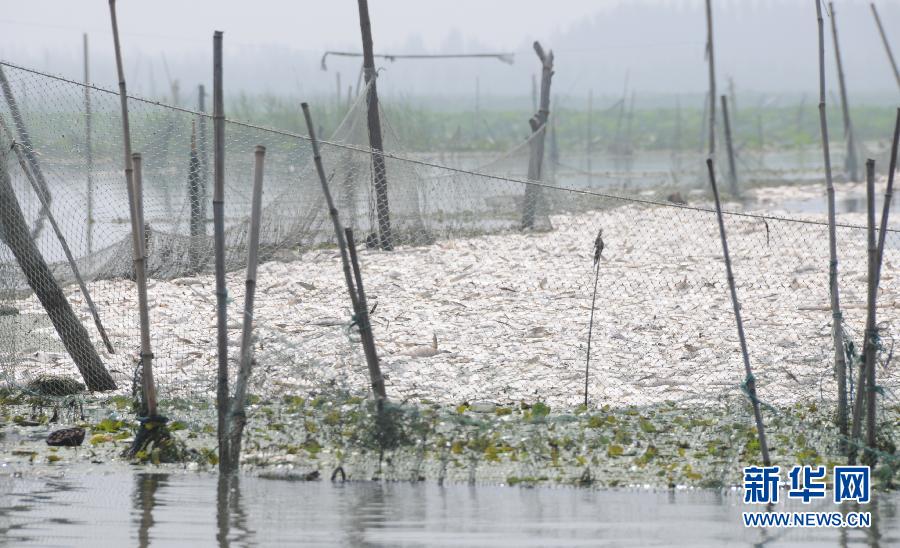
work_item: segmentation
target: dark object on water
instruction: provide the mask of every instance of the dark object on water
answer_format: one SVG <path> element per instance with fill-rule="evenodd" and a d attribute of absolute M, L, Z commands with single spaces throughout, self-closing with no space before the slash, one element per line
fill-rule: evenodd
<path fill-rule="evenodd" d="M 48 435 L 46 442 L 49 446 L 59 446 L 74 447 L 79 446 L 83 443 L 85 436 L 85 429 L 78 427 L 73 427 L 54 431 Z"/>
<path fill-rule="evenodd" d="M 335 482 L 339 474 L 340 476 L 340 481 L 345 483 L 346 479 L 346 474 L 342 466 L 337 466 L 339 467 L 335 468 L 331 476 L 331 481 Z"/>
<path fill-rule="evenodd" d="M 669 195 L 665 198 L 670 202 L 675 204 L 686 205 L 687 203 L 683 197 L 680 192 L 675 192 Z"/>
<path fill-rule="evenodd" d="M 316 470 L 304 473 L 292 473 L 294 472 L 287 473 L 265 472 L 258 475 L 259 479 L 279 480 L 284 481 L 299 482 L 318 481 L 320 478 L 320 472 Z"/>

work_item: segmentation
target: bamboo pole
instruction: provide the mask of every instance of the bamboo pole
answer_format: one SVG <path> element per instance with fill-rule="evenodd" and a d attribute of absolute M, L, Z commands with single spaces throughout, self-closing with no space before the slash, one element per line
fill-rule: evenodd
<path fill-rule="evenodd" d="M 358 0 L 358 6 L 364 58 L 364 68 L 365 82 L 367 86 L 368 130 L 369 145 L 372 150 L 372 165 L 374 180 L 376 215 L 379 229 L 379 242 L 381 249 L 388 251 L 392 250 L 394 245 L 391 226 L 387 176 L 383 150 L 382 135 L 377 90 L 377 74 L 374 62 L 373 45 L 370 20 L 368 10 L 368 0 Z"/>
<path fill-rule="evenodd" d="M 725 136 L 729 165 L 729 180 L 732 196 L 738 196 L 739 192 L 736 168 L 729 113 L 727 97 L 724 95 L 721 96 L 723 121 L 724 122 Z"/>
<path fill-rule="evenodd" d="M 708 157 L 715 159 L 715 139 L 716 107 L 715 102 L 716 92 L 715 67 L 714 49 L 713 26 L 711 0 L 706 0 L 707 41 L 707 48 L 706 50 L 708 63 L 709 85 L 709 118 Z"/>
<path fill-rule="evenodd" d="M 728 90 L 731 121 L 734 123 L 735 127 L 739 127 L 739 120 L 738 105 L 736 97 L 736 88 L 733 77 L 729 75 L 728 80 Z"/>
<path fill-rule="evenodd" d="M 898 67 L 888 40 L 880 19 L 877 9 L 874 3 L 871 3 L 870 6 L 881 38 L 894 74 L 898 87 L 900 87 L 900 71 Z"/>
<path fill-rule="evenodd" d="M 95 304 L 92 299 L 70 248 L 44 196 L 40 191 L 39 185 L 33 173 L 28 169 L 27 160 L 19 145 L 15 140 L 11 130 L 4 120 L 0 115 L 0 127 L 11 143 L 20 166 L 40 202 L 42 207 L 46 212 L 47 218 L 61 247 L 91 314 L 95 325 L 109 353 L 115 355 L 115 350 L 101 321 Z"/>
<path fill-rule="evenodd" d="M 355 314 L 364 349 L 373 391 L 379 404 L 386 399 L 386 392 L 375 345 L 374 338 L 369 317 L 369 312 L 354 238 L 352 229 L 345 229 L 346 242 L 354 278 L 357 297 L 357 308 Z"/>
<path fill-rule="evenodd" d="M 836 14 L 833 2 L 829 2 L 829 10 L 831 18 L 831 25 L 838 77 L 843 120 L 844 134 L 847 150 L 847 155 L 845 159 L 845 169 L 850 180 L 854 181 L 858 180 L 858 165 L 853 128 L 850 116 L 848 98 L 839 44 L 836 20 Z"/>
<path fill-rule="evenodd" d="M 308 130 L 314 158 L 314 162 L 323 193 L 325 197 L 340 252 L 345 280 L 353 309 L 357 322 L 361 320 L 360 301 L 352 270 L 345 230 L 343 228 L 328 185 L 308 104 L 303 102 L 301 106 Z M 369 348 L 369 341 L 366 334 L 368 326 L 367 309 L 364 314 L 366 322 L 359 324 L 361 336 L 369 370 L 372 389 L 377 399 L 381 400 L 387 398 L 382 377 L 373 342 Z"/>
<path fill-rule="evenodd" d="M 897 108 L 897 119 L 894 125 L 894 137 L 892 142 L 890 163 L 888 169 L 888 180 L 887 187 L 884 192 L 884 203 L 881 213 L 881 225 L 878 231 L 878 245 L 877 256 L 875 260 L 875 286 L 872 305 L 872 318 L 876 336 L 878 327 L 875 322 L 874 300 L 878 295 L 878 287 L 881 282 L 881 266 L 884 260 L 884 243 L 887 236 L 888 224 L 888 216 L 891 210 L 891 199 L 894 189 L 894 176 L 897 170 L 897 149 L 900 144 L 900 108 Z M 868 367 L 869 400 L 867 400 L 868 406 L 866 428 L 866 439 L 869 447 L 875 450 L 877 433 L 875 429 L 875 398 L 878 391 L 875 382 L 875 364 L 874 356 Z"/>
<path fill-rule="evenodd" d="M 207 208 L 207 204 L 209 196 L 209 159 L 207 137 L 207 120 L 205 103 L 206 95 L 205 85 L 198 85 L 198 110 L 201 114 L 198 118 L 198 148 L 200 164 L 200 192 L 201 218 L 203 222 L 202 229 L 202 233 L 205 238 L 206 235 L 206 224 L 208 220 Z"/>
<path fill-rule="evenodd" d="M 529 166 L 527 177 L 530 181 L 541 181 L 542 174 L 546 128 L 550 113 L 550 89 L 553 73 L 553 62 L 554 58 L 552 50 L 545 53 L 539 42 L 535 41 L 533 47 L 542 65 L 542 75 L 539 108 L 536 113 L 529 121 L 533 134 L 541 133 L 531 139 Z M 540 194 L 540 187 L 532 184 L 526 185 L 521 226 L 523 230 L 533 228 Z"/>
<path fill-rule="evenodd" d="M 29 167 L 33 174 L 39 186 L 39 193 L 43 195 L 43 199 L 48 205 L 40 209 L 39 216 L 31 233 L 32 239 L 36 239 L 43 227 L 43 221 L 49 210 L 45 209 L 52 203 L 52 196 L 50 192 L 44 175 L 41 169 L 26 125 L 11 87 L 1 65 L 0 68 L 0 87 L 8 106 L 14 124 L 16 128 L 17 142 L 21 144 Z"/>
<path fill-rule="evenodd" d="M 93 250 L 93 226 L 95 222 L 93 214 L 93 162 L 92 139 L 92 112 L 90 92 L 88 35 L 84 33 L 83 40 L 84 84 L 85 132 L 86 185 L 87 194 L 86 197 L 87 219 L 86 226 L 87 253 L 91 254 Z"/>
<path fill-rule="evenodd" d="M 242 439 L 242 433 L 246 423 L 245 409 L 247 396 L 247 388 L 252 368 L 252 346 L 253 314 L 257 273 L 263 182 L 263 172 L 266 148 L 262 146 L 256 146 L 251 212 L 249 224 L 249 238 L 245 296 L 240 355 L 240 364 L 235 384 L 235 393 L 231 402 L 230 421 L 230 437 L 229 448 L 231 452 L 230 461 L 235 469 L 239 468 Z"/>
<path fill-rule="evenodd" d="M 865 413 L 870 412 L 874 415 L 875 394 L 873 393 L 874 385 L 874 368 L 877 351 L 878 330 L 876 325 L 877 271 L 877 256 L 878 250 L 876 237 L 875 218 L 874 160 L 870 159 L 866 163 L 867 242 L 868 269 L 867 306 L 867 315 L 864 336 L 864 362 L 860 365 L 854 410 L 852 432 L 854 444 L 850 452 L 850 462 L 855 463 L 857 445 L 861 444 L 861 432 Z M 874 453 L 869 453 L 867 457 L 874 460 Z"/>
<path fill-rule="evenodd" d="M 712 158 L 708 158 L 706 162 L 710 181 L 715 201 L 719 229 L 727 277 L 741 349 L 746 377 L 745 386 L 752 405 L 757 428 L 763 462 L 766 467 L 770 464 L 767 442 L 760 406 L 756 391 L 755 380 L 752 373 L 742 321 L 740 307 L 736 291 L 729 252 L 718 190 L 716 183 Z"/>
<path fill-rule="evenodd" d="M 819 84 L 819 111 L 820 129 L 823 151 L 827 196 L 829 243 L 829 290 L 832 315 L 832 332 L 834 352 L 835 370 L 838 392 L 837 425 L 841 435 L 845 440 L 849 432 L 848 422 L 849 418 L 847 390 L 847 370 L 843 331 L 838 276 L 838 263 L 836 230 L 835 193 L 832 176 L 826 105 L 824 28 L 821 0 L 813 0 L 816 6 L 818 30 Z M 842 450 L 846 450 L 846 444 L 842 442 Z"/>
<path fill-rule="evenodd" d="M 232 471 L 229 446 L 228 407 L 229 402 L 228 371 L 227 298 L 227 290 L 225 281 L 224 175 L 225 161 L 225 128 L 223 90 L 223 69 L 222 48 L 223 32 L 215 31 L 213 41 L 213 112 L 214 134 L 214 186 L 213 205 L 216 291 L 217 303 L 217 344 L 218 358 L 217 381 L 218 443 L 220 473 L 228 473 Z"/>
<path fill-rule="evenodd" d="M 118 78 L 123 130 L 123 139 L 125 174 L 131 212 L 132 248 L 138 297 L 141 341 L 140 358 L 142 366 L 142 380 L 144 396 L 147 406 L 148 418 L 158 417 L 155 385 L 153 381 L 152 365 L 153 355 L 151 348 L 144 249 L 144 239 L 142 235 L 142 212 L 139 173 L 135 176 L 131 145 L 126 86 L 116 15 L 115 0 L 109 0 L 110 11 Z"/>
<path fill-rule="evenodd" d="M 149 307 L 146 286 L 146 269 L 147 253 L 146 248 L 149 231 L 144 222 L 142 182 L 142 159 L 140 153 L 132 153 L 134 196 L 135 206 L 137 214 L 137 226 L 143 228 L 143 232 L 136 238 L 140 245 L 138 256 L 134 261 L 136 278 L 138 283 L 141 331 L 141 341 L 142 389 L 148 417 L 158 417 L 157 397 L 152 364 L 153 355 L 151 350 L 149 336 Z"/>
<path fill-rule="evenodd" d="M 700 131 L 699 141 L 700 145 L 699 151 L 701 155 L 707 147 L 707 139 L 708 137 L 705 124 L 704 126 L 704 121 L 708 119 L 709 107 L 709 92 L 707 91 L 704 98 L 703 108 L 700 125 L 699 123 Z"/>
<path fill-rule="evenodd" d="M 67 351 L 78 369 L 89 391 L 115 390 L 116 385 L 90 341 L 88 333 L 74 312 L 46 262 L 41 255 L 36 243 L 30 236 L 28 227 L 6 169 L 7 145 L 0 146 L 0 238 L 12 251 L 28 283 L 41 303 Z"/>

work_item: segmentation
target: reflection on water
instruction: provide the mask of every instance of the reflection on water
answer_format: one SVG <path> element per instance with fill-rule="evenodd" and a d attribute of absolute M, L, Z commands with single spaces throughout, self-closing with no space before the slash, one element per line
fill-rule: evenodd
<path fill-rule="evenodd" d="M 0 546 L 271 546 L 294 545 L 325 546 L 587 546 L 605 545 L 776 546 L 892 546 L 900 544 L 896 494 L 882 495 L 865 508 L 845 507 L 841 511 L 872 511 L 873 527 L 860 530 L 814 529 L 745 529 L 741 524 L 741 512 L 747 510 L 737 492 L 703 491 L 599 491 L 565 488 L 532 489 L 495 486 L 437 486 L 433 484 L 294 482 L 242 477 L 220 479 L 213 475 L 176 473 L 114 474 L 95 473 L 51 478 L 0 476 Z M 832 511 L 836 508 L 827 500 L 817 505 L 777 504 L 772 511 Z"/>
<path fill-rule="evenodd" d="M 164 487 L 167 483 L 168 474 L 137 474 L 135 478 L 135 487 L 133 497 L 134 512 L 137 525 L 139 547 L 144 548 L 150 545 L 150 538 L 149 533 L 154 523 L 153 510 L 157 503 L 156 498 L 156 493 L 160 486 Z"/>

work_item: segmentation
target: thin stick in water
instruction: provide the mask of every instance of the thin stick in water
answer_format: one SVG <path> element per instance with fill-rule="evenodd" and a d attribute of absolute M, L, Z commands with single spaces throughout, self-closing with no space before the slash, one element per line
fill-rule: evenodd
<path fill-rule="evenodd" d="M 380 370 L 380 366 L 374 341 L 374 336 L 369 318 L 369 311 L 366 297 L 352 229 L 346 228 L 345 233 L 349 256 L 353 272 L 357 297 L 357 310 L 355 311 L 356 321 L 360 334 L 368 366 L 373 391 L 377 396 L 379 403 L 386 398 L 383 377 Z"/>
<path fill-rule="evenodd" d="M 602 237 L 602 229 L 599 229 L 594 245 L 594 256 L 595 278 L 592 300 L 587 344 L 584 391 L 584 405 L 588 406 L 589 396 L 588 386 L 589 384 L 589 368 L 591 353 L 591 346 L 595 305 L 598 285 L 600 257 L 604 248 L 604 243 Z"/>
<path fill-rule="evenodd" d="M 225 161 L 225 129 L 223 88 L 223 65 L 222 52 L 223 32 L 215 31 L 213 41 L 213 112 L 214 134 L 214 190 L 213 201 L 215 272 L 217 305 L 217 345 L 218 357 L 217 380 L 217 396 L 219 468 L 220 473 L 228 473 L 233 470 L 230 461 L 228 415 L 229 397 L 228 376 L 227 293 L 225 281 L 224 175 Z"/>
<path fill-rule="evenodd" d="M 870 6 L 879 31 L 879 33 L 886 51 L 890 63 L 899 89 L 900 87 L 900 70 L 899 70 L 891 48 L 885 32 L 876 7 L 874 3 L 871 3 Z"/>
<path fill-rule="evenodd" d="M 886 188 L 879 231 L 875 264 L 874 287 L 871 292 L 870 297 L 872 301 L 872 314 L 873 335 L 877 337 L 878 329 L 875 320 L 875 301 L 880 283 L 880 275 L 883 259 L 890 207 L 891 206 L 893 185 L 897 166 L 898 145 L 900 147 L 900 108 L 897 113 L 890 157 L 888 180 Z M 867 357 L 867 375 L 867 444 L 869 448 L 874 450 L 877 445 L 876 416 L 876 399 L 877 395 L 876 374 L 874 358 L 869 362 Z M 871 465 L 875 460 L 875 453 L 870 454 Z"/>
<path fill-rule="evenodd" d="M 837 30 L 836 15 L 833 2 L 829 2 L 829 10 L 831 18 L 831 24 L 839 84 L 840 96 L 843 118 L 844 135 L 846 142 L 846 148 L 845 169 L 850 180 L 854 181 L 858 181 L 858 165 L 853 128 L 850 115 L 847 89 L 839 43 Z"/>
<path fill-rule="evenodd" d="M 706 0 L 707 41 L 708 72 L 709 82 L 709 127 L 708 158 L 714 158 L 715 152 L 715 139 L 716 107 L 715 102 L 716 92 L 715 65 L 714 49 L 713 26 L 711 0 Z"/>
<path fill-rule="evenodd" d="M 249 230 L 249 240 L 245 296 L 239 368 L 235 386 L 235 393 L 231 402 L 230 419 L 230 437 L 229 448 L 231 452 L 230 461 L 234 468 L 239 468 L 242 437 L 242 433 L 246 423 L 245 409 L 247 396 L 247 389 L 252 367 L 252 340 L 253 314 L 257 273 L 263 182 L 263 171 L 265 156 L 265 147 L 257 146 L 255 150 L 255 160 L 251 212 Z"/>
<path fill-rule="evenodd" d="M 867 316 L 864 337 L 864 360 L 859 369 L 859 373 L 853 419 L 852 435 L 854 443 L 850 453 L 850 462 L 855 463 L 856 447 L 860 442 L 861 436 L 862 424 L 866 410 L 870 410 L 874 413 L 874 403 L 875 399 L 872 390 L 874 386 L 874 362 L 877 352 L 876 300 L 877 296 L 877 258 L 878 250 L 876 237 L 875 218 L 874 160 L 868 159 L 866 165 L 867 238 L 868 273 L 867 278 L 868 283 L 867 294 Z M 874 453 L 870 453 L 866 456 L 874 459 Z"/>
<path fill-rule="evenodd" d="M 339 214 L 330 191 L 324 169 L 317 139 L 308 104 L 303 102 L 301 105 L 308 131 L 313 152 L 314 162 L 332 222 L 341 257 L 345 281 L 357 321 L 359 322 L 360 300 L 354 280 L 345 232 L 341 224 Z M 362 325 L 360 325 L 363 344 L 369 370 L 371 386 L 377 400 L 382 400 L 386 398 L 384 382 L 376 355 L 371 359 L 375 349 L 373 343 L 372 348 L 368 348 L 368 339 L 362 332 Z"/>
<path fill-rule="evenodd" d="M 148 413 L 147 420 L 158 417 L 156 395 L 152 368 L 153 354 L 151 349 L 143 232 L 141 220 L 143 216 L 140 200 L 140 181 L 135 178 L 130 135 L 126 85 L 116 15 L 115 0 L 109 2 L 119 87 L 123 132 L 125 175 L 131 213 L 132 247 L 139 306 L 141 345 L 140 355 L 144 395 Z"/>
<path fill-rule="evenodd" d="M 821 0 L 813 0 L 816 6 L 818 30 L 819 87 L 819 114 L 821 139 L 823 151 L 827 196 L 829 244 L 829 290 L 832 315 L 832 330 L 835 370 L 838 393 L 837 426 L 842 437 L 845 441 L 849 433 L 849 416 L 847 390 L 847 369 L 838 277 L 838 263 L 836 229 L 835 196 L 832 173 L 826 108 L 824 23 L 822 12 Z M 846 443 L 842 442 L 842 450 L 846 450 Z"/>
<path fill-rule="evenodd" d="M 706 162 L 710 181 L 715 201 L 720 237 L 722 245 L 727 277 L 740 343 L 746 377 L 745 386 L 752 405 L 760 444 L 760 448 L 764 465 L 768 466 L 770 461 L 763 420 L 757 395 L 755 381 L 750 364 L 741 315 L 740 306 L 737 296 L 729 252 L 718 190 L 716 183 L 712 158 L 708 158 Z"/>
<path fill-rule="evenodd" d="M 729 164 L 729 179 L 732 196 L 738 196 L 739 192 L 734 150 L 733 146 L 730 119 L 729 114 L 728 101 L 726 95 L 721 95 L 722 111 L 725 133 L 725 138 Z"/>

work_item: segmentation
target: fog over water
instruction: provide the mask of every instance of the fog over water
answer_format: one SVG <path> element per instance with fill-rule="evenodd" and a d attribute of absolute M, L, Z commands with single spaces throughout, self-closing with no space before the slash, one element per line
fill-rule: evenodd
<path fill-rule="evenodd" d="M 625 81 L 643 97 L 702 94 L 706 89 L 704 4 L 700 0 L 666 1 L 562 0 L 551 5 L 533 0 L 426 2 L 411 0 L 372 0 L 370 4 L 376 53 L 469 53 L 491 51 L 515 52 L 513 66 L 491 59 L 378 62 L 386 71 L 382 82 L 383 94 L 413 97 L 472 97 L 477 91 L 489 104 L 492 97 L 530 95 L 530 78 L 539 66 L 530 45 L 535 38 L 556 52 L 555 93 L 582 97 L 591 89 L 597 96 L 621 94 Z M 159 97 L 168 92 L 170 79 L 180 81 L 184 89 L 210 79 L 212 30 L 225 30 L 227 93 L 336 94 L 336 73 L 340 73 L 343 92 L 358 79 L 359 63 L 357 59 L 329 58 L 324 72 L 320 63 L 325 50 L 361 51 L 356 1 L 322 2 L 261 1 L 257 2 L 168 1 L 143 3 L 120 1 L 119 10 L 129 87 L 135 93 Z M 718 0 L 713 2 L 718 78 L 723 90 L 731 78 L 740 93 L 767 93 L 795 97 L 817 93 L 816 20 L 813 0 Z M 107 1 L 75 2 L 52 1 L 17 4 L 0 17 L 0 58 L 79 79 L 82 72 L 81 33 L 89 32 L 93 81 L 113 88 L 115 81 Z M 844 0 L 836 2 L 841 46 L 852 100 L 857 103 L 893 103 L 899 95 L 867 1 Z M 900 1 L 883 0 L 876 2 L 886 29 L 900 29 Z M 835 77 L 830 31 L 828 26 L 828 78 Z M 900 53 L 900 35 L 893 34 L 894 49 Z"/>

